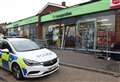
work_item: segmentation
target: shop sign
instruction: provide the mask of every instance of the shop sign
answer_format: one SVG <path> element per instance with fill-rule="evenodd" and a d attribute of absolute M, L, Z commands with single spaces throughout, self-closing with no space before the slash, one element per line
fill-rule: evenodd
<path fill-rule="evenodd" d="M 60 18 L 71 15 L 73 14 L 71 12 L 67 12 L 62 14 L 54 16 L 52 17 L 54 18 Z"/>
<path fill-rule="evenodd" d="M 15 24 L 14 27 L 18 27 L 18 24 Z"/>
<path fill-rule="evenodd" d="M 120 0 L 111 0 L 111 8 L 120 8 Z"/>

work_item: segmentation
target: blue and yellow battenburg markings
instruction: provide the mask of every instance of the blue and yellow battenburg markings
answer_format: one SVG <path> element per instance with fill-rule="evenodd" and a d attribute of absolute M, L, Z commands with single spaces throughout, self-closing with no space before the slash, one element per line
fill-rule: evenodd
<path fill-rule="evenodd" d="M 2 65 L 2 58 L 1 60 L 2 53 L 0 49 L 0 68 Z"/>
<path fill-rule="evenodd" d="M 10 53 L 2 52 L 0 49 L 0 67 L 4 67 L 3 68 L 8 70 L 11 71 L 11 63 L 14 61 L 16 61 L 19 65 L 22 70 L 24 75 L 27 75 L 27 70 L 25 69 L 27 65 L 25 64 L 22 58 L 19 58 L 13 55 L 14 54 L 8 54 Z"/>

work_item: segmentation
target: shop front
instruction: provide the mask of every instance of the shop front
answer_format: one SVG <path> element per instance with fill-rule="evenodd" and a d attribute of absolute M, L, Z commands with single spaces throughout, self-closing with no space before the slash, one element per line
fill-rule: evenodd
<path fill-rule="evenodd" d="M 11 34 L 15 36 L 25 37 L 34 40 L 32 39 L 36 39 L 38 35 L 37 32 L 38 25 L 37 27 L 38 21 L 38 16 L 31 16 L 33 17 L 24 18 L 26 19 L 19 20 L 8 25 L 7 26 L 8 31 L 8 35 L 12 35 Z"/>
<path fill-rule="evenodd" d="M 43 29 L 45 39 L 47 39 L 48 45 L 49 46 L 55 47 L 58 48 L 71 48 L 86 49 L 84 50 L 91 49 L 98 49 L 109 50 L 112 45 L 115 41 L 115 11 L 111 11 L 113 10 L 109 11 L 108 11 L 97 13 L 81 16 L 73 17 L 66 19 L 62 19 L 56 22 L 56 21 L 46 23 L 43 25 L 44 31 Z"/>
<path fill-rule="evenodd" d="M 19 36 L 28 38 L 33 40 L 37 38 L 37 36 L 36 31 L 37 33 L 36 28 L 36 24 L 28 24 L 30 25 L 26 25 L 18 27 L 18 30 Z"/>
<path fill-rule="evenodd" d="M 53 47 L 56 48 L 61 47 L 62 39 L 63 28 L 63 24 L 60 24 L 59 21 L 53 21 L 55 22 L 44 23 L 43 26 L 43 39 L 46 40 L 49 47 Z"/>
<path fill-rule="evenodd" d="M 36 31 L 37 33 L 36 27 L 36 23 L 34 24 L 24 25 L 20 26 L 16 26 L 12 28 L 9 28 L 8 31 L 8 36 L 16 36 L 28 38 L 33 40 L 37 38 L 37 34 Z"/>
<path fill-rule="evenodd" d="M 46 36 L 46 35 L 48 36 L 44 38 L 47 39 L 48 45 L 48 46 L 52 46 L 51 45 L 55 47 L 65 48 L 69 48 L 86 49 L 100 49 L 104 47 L 100 45 L 102 44 L 106 47 L 111 46 L 112 42 L 111 39 L 112 38 L 108 36 L 114 36 L 115 26 L 115 12 L 111 10 L 109 10 L 110 8 L 110 1 L 108 0 L 98 0 L 96 1 L 92 1 L 88 3 L 80 5 L 78 5 L 66 8 L 52 13 L 41 17 L 41 22 L 43 26 L 43 35 Z"/>
<path fill-rule="evenodd" d="M 44 39 L 46 39 L 48 44 L 48 46 L 58 48 L 75 48 L 75 35 L 76 23 L 77 19 L 73 17 L 74 18 L 63 19 L 51 22 L 44 23 L 43 26 L 43 31 L 44 35 L 43 33 L 44 37 L 43 35 Z"/>
<path fill-rule="evenodd" d="M 109 50 L 112 45 L 113 43 L 114 45 L 115 39 L 115 11 L 106 11 L 108 12 L 103 12 L 89 15 L 83 16 L 81 17 L 77 23 L 76 32 L 76 47 L 82 49 L 94 49 L 94 50 L 96 49 Z"/>

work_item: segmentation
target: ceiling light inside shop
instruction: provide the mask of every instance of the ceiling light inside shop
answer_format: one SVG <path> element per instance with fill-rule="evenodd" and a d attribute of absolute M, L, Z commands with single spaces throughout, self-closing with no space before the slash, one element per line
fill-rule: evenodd
<path fill-rule="evenodd" d="M 113 24 L 109 23 L 107 24 L 101 24 L 101 26 L 111 26 Z"/>
<path fill-rule="evenodd" d="M 108 19 L 100 19 L 102 20 L 97 20 L 97 22 L 106 22 L 110 20 Z"/>

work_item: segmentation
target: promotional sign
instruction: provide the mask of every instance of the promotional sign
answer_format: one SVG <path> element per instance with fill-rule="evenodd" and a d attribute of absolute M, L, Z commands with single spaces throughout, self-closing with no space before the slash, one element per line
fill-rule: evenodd
<path fill-rule="evenodd" d="M 111 0 L 111 8 L 120 8 L 120 0 Z"/>

